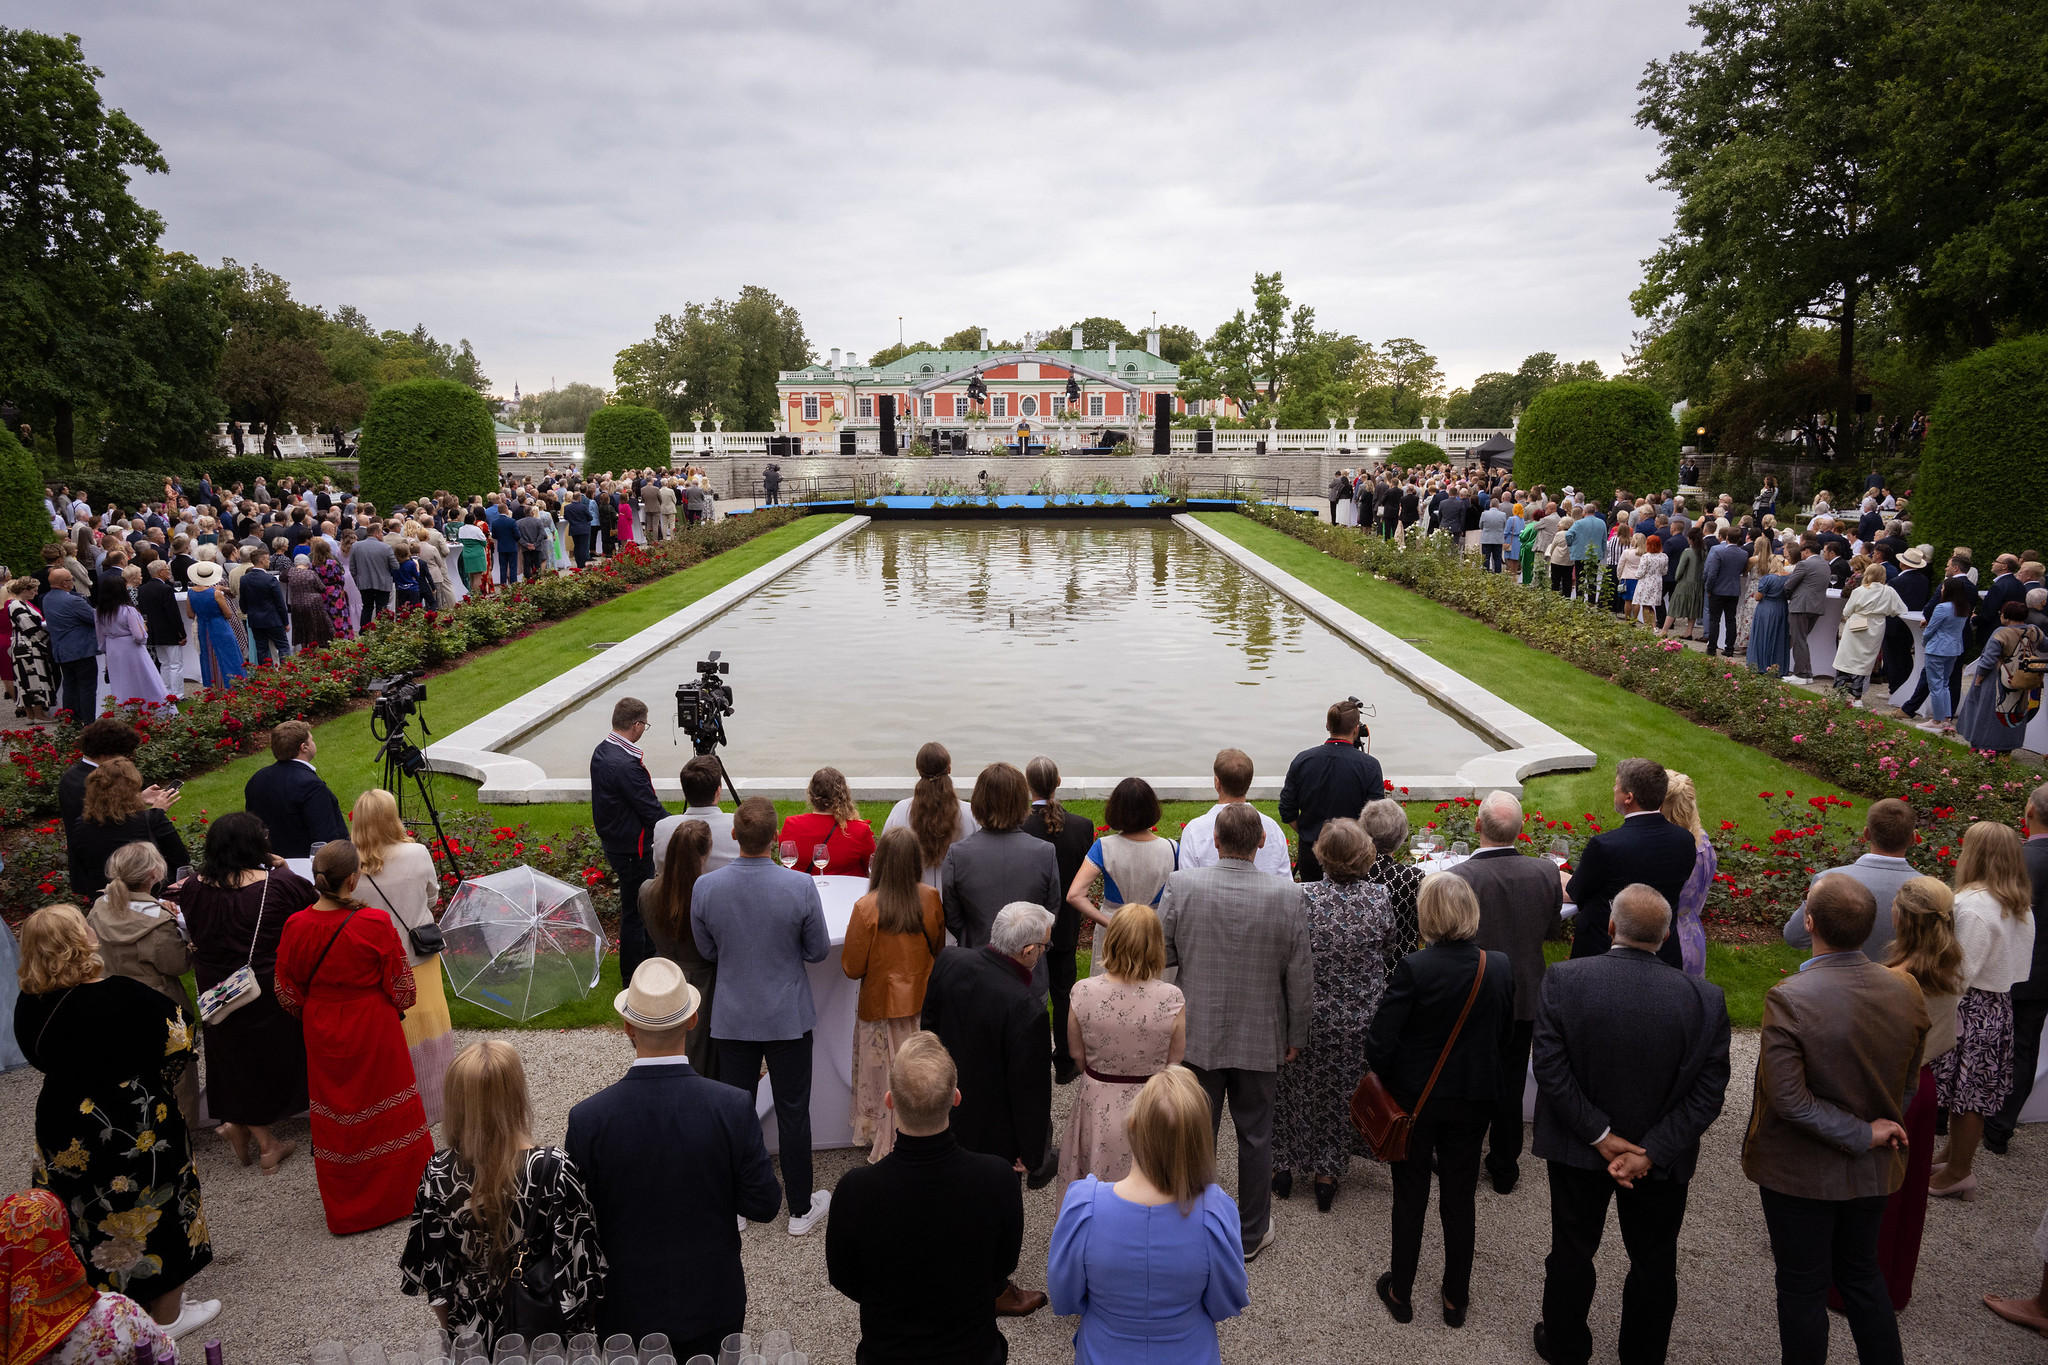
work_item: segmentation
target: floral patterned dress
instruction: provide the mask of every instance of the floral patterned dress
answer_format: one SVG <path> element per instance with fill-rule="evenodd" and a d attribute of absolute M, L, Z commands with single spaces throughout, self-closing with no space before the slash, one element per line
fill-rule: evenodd
<path fill-rule="evenodd" d="M 1420 947 L 1418 901 L 1420 887 L 1426 876 L 1424 869 L 1416 864 L 1400 861 L 1391 853 L 1382 853 L 1368 870 L 1364 880 L 1387 889 L 1396 933 L 1386 955 L 1385 966 L 1388 976 L 1400 959 Z"/>
<path fill-rule="evenodd" d="M 457 1336 L 469 1330 L 483 1334 L 486 1352 L 510 1325 L 504 1320 L 503 1281 L 489 1272 L 487 1235 L 470 1207 L 472 1180 L 454 1150 L 441 1150 L 431 1158 L 419 1184 L 412 1220 L 400 1263 L 402 1292 L 448 1310 L 448 1330 Z M 527 1210 L 537 1206 L 544 1212 L 536 1231 L 544 1241 L 534 1253 L 549 1258 L 555 1268 L 554 1297 L 564 1316 L 577 1330 L 591 1330 L 608 1266 L 596 1233 L 593 1207 L 575 1164 L 557 1147 L 531 1148 L 521 1174 L 514 1221 L 523 1239 Z"/>
<path fill-rule="evenodd" d="M 1345 883 L 1326 880 L 1302 886 L 1315 969 L 1314 1002 L 1308 1045 L 1280 1071 L 1274 1113 L 1273 1166 L 1276 1171 L 1302 1170 L 1333 1177 L 1344 1175 L 1352 1154 L 1368 1154 L 1350 1120 L 1349 1101 L 1366 1069 L 1366 1038 L 1389 977 L 1388 964 L 1397 935 L 1397 920 L 1388 888 L 1367 880 Z"/>
<path fill-rule="evenodd" d="M 95 1288 L 145 1302 L 174 1290 L 211 1262 L 212 1254 L 187 1127 L 177 1105 L 176 1082 L 193 1059 L 192 1035 L 183 1010 L 162 994 L 129 977 L 110 977 L 67 989 L 20 997 L 15 1014 L 15 1033 L 31 1063 L 45 1075 L 36 1110 L 33 1185 L 63 1200 L 71 1220 L 71 1240 Z"/>
<path fill-rule="evenodd" d="M 1069 1009 L 1082 1034 L 1083 1050 L 1075 1059 L 1085 1068 L 1077 1085 L 1060 1149 L 1059 1175 L 1062 1187 L 1089 1174 L 1110 1183 L 1129 1175 L 1132 1157 L 1124 1123 L 1144 1081 L 1167 1065 L 1176 1023 L 1186 1006 L 1180 988 L 1156 979 L 1144 982 L 1121 982 L 1095 975 L 1073 985 Z"/>
<path fill-rule="evenodd" d="M 332 638 L 353 638 L 355 631 L 347 594 L 346 567 L 337 559 L 331 558 L 313 570 L 321 582 L 324 605 L 332 627 Z"/>

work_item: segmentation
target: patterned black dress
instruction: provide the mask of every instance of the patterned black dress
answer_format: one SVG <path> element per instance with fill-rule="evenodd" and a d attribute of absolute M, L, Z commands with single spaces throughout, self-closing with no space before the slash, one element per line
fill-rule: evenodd
<path fill-rule="evenodd" d="M 1412 863 L 1397 860 L 1392 854 L 1381 854 L 1367 872 L 1365 881 L 1384 887 L 1388 891 L 1396 934 L 1386 957 L 1386 970 L 1389 976 L 1400 959 L 1420 947 L 1418 905 L 1419 889 L 1427 874 L 1424 869 Z"/>
<path fill-rule="evenodd" d="M 453 1150 L 440 1150 L 431 1158 L 422 1178 L 401 1262 L 401 1291 L 448 1309 L 448 1330 L 456 1335 L 473 1330 L 483 1335 L 487 1352 L 509 1325 L 501 1321 L 503 1282 L 489 1272 L 486 1232 L 469 1207 L 473 1184 Z M 555 1271 L 555 1297 L 564 1317 L 578 1331 L 592 1330 L 607 1266 L 596 1232 L 593 1207 L 576 1166 L 559 1147 L 531 1148 L 521 1176 L 513 1218 L 515 1240 L 530 1208 L 542 1211 L 532 1219 L 546 1242 L 532 1253 L 551 1258 Z"/>
<path fill-rule="evenodd" d="M 1302 885 L 1315 971 L 1313 1015 L 1307 1046 L 1280 1070 L 1275 1107 L 1272 1165 L 1276 1171 L 1301 1170 L 1334 1177 L 1343 1176 L 1352 1154 L 1368 1154 L 1349 1118 L 1349 1099 L 1366 1071 L 1365 1040 L 1388 980 L 1387 961 L 1398 929 L 1387 888 L 1367 881 L 1344 883 L 1325 880 Z"/>

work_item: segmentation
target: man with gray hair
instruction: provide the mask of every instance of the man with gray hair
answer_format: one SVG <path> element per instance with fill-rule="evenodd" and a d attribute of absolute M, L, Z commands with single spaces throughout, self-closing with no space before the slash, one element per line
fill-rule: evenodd
<path fill-rule="evenodd" d="M 1538 1088 L 1533 1151 L 1549 1164 L 1552 1241 L 1545 1268 L 1542 1317 L 1533 1330 L 1536 1353 L 1547 1362 L 1585 1362 L 1594 1348 L 1587 1320 L 1596 1286 L 1595 1261 L 1611 1197 L 1616 1203 L 1631 1268 L 1623 1284 L 1619 1352 L 1623 1361 L 1663 1361 L 1677 1304 L 1677 1244 L 1702 1135 L 1721 1112 L 1729 1077 L 1730 1024 L 1721 988 L 1669 968 L 1656 954 L 1672 925 L 1670 904 L 1654 887 L 1631 882 L 1612 896 L 1608 927 L 1612 946 L 1601 955 L 1562 962 L 1544 976 L 1535 1026 L 1534 1067 Z"/>
<path fill-rule="evenodd" d="M 1517 1185 L 1523 1138 L 1522 1104 L 1545 960 L 1543 943 L 1561 922 L 1562 885 L 1548 858 L 1524 856 L 1516 847 L 1524 819 L 1518 799 L 1498 789 L 1481 800 L 1477 820 L 1480 850 L 1449 871 L 1471 884 L 1480 906 L 1480 927 L 1475 941 L 1482 950 L 1504 952 L 1512 965 L 1515 988 L 1514 1022 L 1501 1074 L 1502 1082 L 1491 1123 L 1486 1166 L 1497 1194 L 1510 1194 Z"/>
<path fill-rule="evenodd" d="M 947 947 L 932 967 L 922 1011 L 922 1029 L 938 1036 L 957 1065 L 962 1099 L 951 1123 L 958 1141 L 966 1149 L 1003 1157 L 1037 1189 L 1049 1182 L 1057 1170 L 1057 1151 L 1051 1145 L 1051 1031 L 1044 997 L 1032 983 L 1033 972 L 1049 941 L 1054 918 L 1041 904 L 1019 900 L 1001 908 L 991 926 L 989 943 L 979 948 Z"/>
<path fill-rule="evenodd" d="M 1243 1253 L 1250 1261 L 1275 1240 L 1271 1216 L 1272 1140 L 1279 1068 L 1307 1044 L 1313 1009 L 1313 962 L 1301 885 L 1262 874 L 1253 862 L 1266 836 L 1258 812 L 1248 804 L 1231 804 L 1217 813 L 1214 825 L 1217 865 L 1173 872 L 1159 903 L 1168 965 L 1178 965 L 1186 1022 L 1185 1060 L 1209 1098 L 1215 1132 L 1227 1096 L 1238 1141 L 1238 1202 Z"/>

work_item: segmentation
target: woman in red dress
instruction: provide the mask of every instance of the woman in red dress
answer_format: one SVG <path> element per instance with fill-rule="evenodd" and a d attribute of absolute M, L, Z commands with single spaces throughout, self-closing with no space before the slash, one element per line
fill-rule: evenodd
<path fill-rule="evenodd" d="M 797 847 L 793 866 L 809 875 L 818 873 L 813 861 L 814 848 L 822 844 L 828 849 L 828 860 L 822 874 L 868 877 L 876 842 L 870 824 L 861 818 L 841 771 L 828 767 L 815 772 L 806 790 L 811 811 L 789 817 L 782 827 L 778 843 L 792 843 Z"/>
<path fill-rule="evenodd" d="M 303 1021 L 316 1172 L 329 1231 L 342 1236 L 409 1218 L 422 1174 L 434 1150 L 400 1017 L 416 1000 L 414 979 L 390 917 L 381 912 L 359 913 L 363 905 L 352 898 L 359 876 L 359 855 L 350 842 L 324 844 L 312 862 L 318 902 L 294 915 L 284 928 L 275 977 L 279 1004 Z"/>

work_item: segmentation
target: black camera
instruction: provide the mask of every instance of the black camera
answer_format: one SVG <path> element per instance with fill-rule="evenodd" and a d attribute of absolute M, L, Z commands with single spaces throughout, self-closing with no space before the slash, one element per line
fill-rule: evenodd
<path fill-rule="evenodd" d="M 1376 718 L 1376 709 L 1355 696 L 1345 698 L 1357 712 L 1359 719 L 1359 735 L 1353 742 L 1355 747 L 1363 750 L 1369 748 L 1370 730 L 1366 722 L 1368 718 Z"/>
<path fill-rule="evenodd" d="M 408 671 L 383 680 L 374 680 L 367 687 L 375 698 L 373 705 L 373 721 L 388 732 L 402 729 L 426 699 L 427 690 L 417 671 Z"/>
<path fill-rule="evenodd" d="M 722 679 L 730 672 L 730 663 L 720 661 L 720 652 L 715 650 L 695 665 L 696 677 L 678 686 L 676 693 L 678 730 L 690 738 L 695 754 L 709 754 L 719 745 L 728 743 L 722 720 L 735 710 L 732 686 Z"/>

